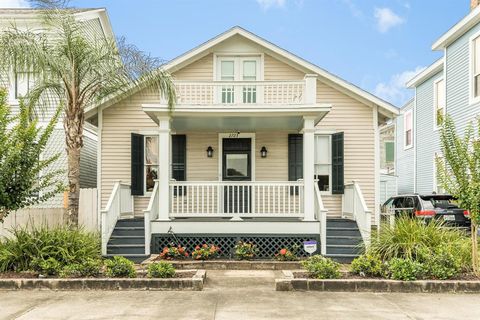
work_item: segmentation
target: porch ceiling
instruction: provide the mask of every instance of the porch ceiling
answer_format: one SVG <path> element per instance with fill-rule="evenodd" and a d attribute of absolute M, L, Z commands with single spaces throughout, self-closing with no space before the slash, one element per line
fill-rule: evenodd
<path fill-rule="evenodd" d="M 158 123 L 158 118 L 169 116 L 172 120 L 172 129 L 179 131 L 186 131 L 193 130 L 204 131 L 208 130 L 229 131 L 236 130 L 241 131 L 278 130 L 276 129 L 289 130 L 301 130 L 303 127 L 303 117 L 314 117 L 316 125 L 331 110 L 331 105 L 318 105 L 305 107 L 291 106 L 273 108 L 269 106 L 261 107 L 257 106 L 251 107 L 231 107 L 215 108 L 195 107 L 187 108 L 181 107 L 177 108 L 172 112 L 162 105 L 142 105 L 143 109 L 154 121 Z"/>

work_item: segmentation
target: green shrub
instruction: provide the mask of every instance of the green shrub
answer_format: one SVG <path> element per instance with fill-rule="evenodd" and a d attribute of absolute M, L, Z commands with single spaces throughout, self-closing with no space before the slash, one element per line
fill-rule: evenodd
<path fill-rule="evenodd" d="M 103 265 L 103 261 L 99 259 L 93 259 L 89 258 L 84 261 L 80 263 L 76 263 L 65 266 L 62 270 L 60 274 L 63 277 L 96 277 L 100 275 L 102 270 Z"/>
<path fill-rule="evenodd" d="M 388 263 L 388 271 L 390 278 L 395 280 L 412 281 L 419 279 L 424 275 L 424 266 L 422 263 L 408 259 L 396 258 L 392 258 Z"/>
<path fill-rule="evenodd" d="M 106 270 L 106 274 L 108 277 L 121 278 L 132 278 L 136 277 L 136 271 L 134 267 L 134 263 L 126 258 L 119 256 L 115 256 L 110 260 L 105 261 Z"/>
<path fill-rule="evenodd" d="M 100 237 L 94 233 L 87 232 L 81 229 L 70 229 L 64 226 L 58 226 L 50 229 L 45 226 L 40 227 L 28 228 L 17 228 L 12 230 L 12 237 L 8 239 L 4 239 L 0 244 L 0 272 L 5 271 L 26 271 L 30 269 L 33 261 L 38 259 L 43 260 L 47 260 L 51 258 L 57 261 L 62 268 L 67 265 L 81 262 L 88 258 L 97 259 L 101 257 L 100 246 Z"/>
<path fill-rule="evenodd" d="M 461 271 L 462 267 L 462 263 L 461 258 L 456 254 L 446 245 L 438 247 L 432 252 L 426 252 L 424 257 L 422 257 L 422 261 L 425 267 L 426 277 L 430 278 L 443 280 L 450 279 L 458 275 Z"/>
<path fill-rule="evenodd" d="M 254 258 L 255 258 L 258 253 L 258 249 L 256 245 L 252 243 L 250 243 L 239 241 L 234 248 L 235 252 L 235 257 L 240 260 L 250 260 Z"/>
<path fill-rule="evenodd" d="M 31 263 L 31 269 L 38 272 L 43 275 L 48 276 L 54 276 L 59 275 L 62 269 L 62 267 L 61 263 L 53 258 L 44 259 L 40 258 L 35 258 Z"/>
<path fill-rule="evenodd" d="M 463 232 L 457 229 L 446 228 L 442 227 L 442 223 L 435 220 L 427 223 L 423 220 L 404 216 L 396 219 L 394 228 L 386 224 L 382 226 L 377 236 L 372 236 L 369 252 L 379 256 L 384 261 L 388 261 L 394 258 L 398 258 L 421 261 L 424 252 L 435 252 L 439 247 L 446 246 L 447 250 L 455 256 L 455 259 L 459 259 L 462 269 L 470 269 L 471 265 L 470 241 Z"/>
<path fill-rule="evenodd" d="M 351 272 L 359 275 L 363 277 L 380 277 L 384 275 L 384 268 L 385 268 L 384 264 L 378 255 L 372 254 L 368 252 L 354 259 L 351 264 Z"/>
<path fill-rule="evenodd" d="M 320 255 L 315 255 L 301 262 L 302 266 L 314 277 L 318 279 L 338 279 L 341 275 L 339 270 L 340 268 L 340 264 L 332 260 L 333 259 L 326 258 Z"/>
<path fill-rule="evenodd" d="M 171 263 L 163 262 L 160 262 L 156 263 L 152 263 L 148 265 L 147 270 L 147 276 L 150 278 L 170 278 L 174 277 L 175 273 L 175 269 Z"/>

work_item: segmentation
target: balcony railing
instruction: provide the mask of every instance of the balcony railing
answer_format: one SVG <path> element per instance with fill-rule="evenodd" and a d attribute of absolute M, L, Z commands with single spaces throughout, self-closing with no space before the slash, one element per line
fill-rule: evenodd
<path fill-rule="evenodd" d="M 170 217 L 236 217 L 304 217 L 303 203 L 304 187 L 303 181 L 293 182 L 227 182 L 223 181 L 217 182 L 183 182 L 171 181 L 170 186 Z"/>
<path fill-rule="evenodd" d="M 220 81 L 175 81 L 177 96 L 177 104 L 182 105 L 253 105 L 257 104 L 270 105 L 291 105 L 308 104 L 315 101 L 316 91 L 315 81 L 315 78 L 305 78 L 304 80 L 294 81 L 236 81 L 232 82 Z"/>

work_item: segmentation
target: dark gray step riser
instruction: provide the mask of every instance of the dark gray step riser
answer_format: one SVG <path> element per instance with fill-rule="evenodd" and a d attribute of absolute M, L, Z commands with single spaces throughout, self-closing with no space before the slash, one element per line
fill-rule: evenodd
<path fill-rule="evenodd" d="M 355 259 L 351 257 L 335 257 L 331 259 L 339 263 L 350 263 Z"/>
<path fill-rule="evenodd" d="M 341 222 L 337 221 L 333 221 L 331 222 L 327 221 L 327 228 L 333 227 L 346 228 L 358 228 L 358 227 L 355 221 Z"/>
<path fill-rule="evenodd" d="M 328 247 L 327 245 L 327 255 L 330 254 L 353 254 L 357 255 L 361 254 L 362 250 L 361 248 L 351 247 Z"/>
<path fill-rule="evenodd" d="M 329 229 L 327 227 L 327 236 L 331 237 L 338 236 L 348 236 L 361 237 L 359 230 L 343 230 L 333 229 L 335 230 Z"/>
<path fill-rule="evenodd" d="M 145 252 L 145 248 L 143 247 L 111 247 L 107 246 L 107 254 L 144 254 Z"/>
<path fill-rule="evenodd" d="M 332 239 L 327 239 L 326 244 L 329 245 L 352 245 L 354 246 L 359 245 L 363 242 L 362 241 L 361 239 L 341 238 L 330 238 Z"/>
<path fill-rule="evenodd" d="M 144 227 L 144 221 L 131 221 L 125 220 L 127 221 L 117 221 L 116 227 Z"/>
<path fill-rule="evenodd" d="M 142 229 L 114 229 L 113 233 L 112 231 L 112 236 L 143 236 L 145 235 L 145 231 Z"/>
<path fill-rule="evenodd" d="M 136 237 L 134 238 L 110 238 L 108 245 L 119 245 L 138 244 L 144 244 L 145 242 L 145 238 L 143 237 Z"/>

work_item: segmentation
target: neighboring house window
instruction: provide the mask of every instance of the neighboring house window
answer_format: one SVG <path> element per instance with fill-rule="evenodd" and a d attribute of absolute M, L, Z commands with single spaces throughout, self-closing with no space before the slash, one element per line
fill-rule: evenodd
<path fill-rule="evenodd" d="M 444 118 L 445 114 L 446 96 L 446 92 L 445 83 L 444 79 L 440 79 L 434 83 L 434 98 L 435 126 L 436 128 L 442 125 L 443 123 Z"/>
<path fill-rule="evenodd" d="M 34 85 L 34 73 L 30 72 L 16 72 L 15 75 L 15 99 L 18 99 L 27 95 Z"/>
<path fill-rule="evenodd" d="M 144 178 L 145 184 L 145 192 L 152 192 L 155 184 L 155 180 L 159 178 L 158 177 L 159 166 L 158 159 L 159 152 L 158 151 L 159 146 L 158 141 L 158 136 L 145 136 L 145 144 L 144 142 L 145 149 L 144 154 L 145 180 Z"/>
<path fill-rule="evenodd" d="M 394 149 L 394 142 L 390 141 L 386 141 L 388 142 L 385 142 L 385 162 L 388 163 L 394 162 L 394 158 L 395 154 Z"/>
<path fill-rule="evenodd" d="M 404 148 L 408 148 L 413 146 L 413 115 L 411 110 L 408 111 L 404 113 Z"/>
<path fill-rule="evenodd" d="M 472 72 L 472 77 L 471 82 L 472 80 L 471 88 L 472 86 L 472 94 L 473 98 L 479 98 L 480 94 L 480 36 L 472 40 L 472 48 L 471 52 L 472 58 L 472 66 L 471 64 Z"/>
<path fill-rule="evenodd" d="M 332 150 L 331 143 L 331 135 L 315 135 L 315 179 L 318 179 L 318 184 L 320 191 L 329 192 L 331 191 L 331 184 L 332 166 L 331 159 L 332 161 L 331 150 Z"/>

